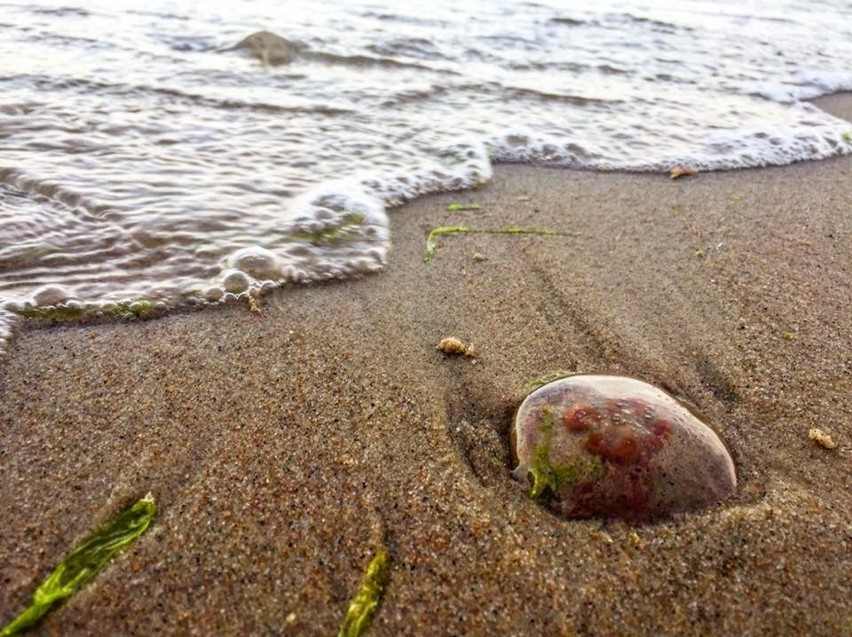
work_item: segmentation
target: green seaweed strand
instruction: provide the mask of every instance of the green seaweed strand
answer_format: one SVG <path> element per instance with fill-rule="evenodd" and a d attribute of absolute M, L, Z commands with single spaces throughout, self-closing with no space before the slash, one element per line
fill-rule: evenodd
<path fill-rule="evenodd" d="M 56 568 L 38 588 L 35 592 L 30 606 L 0 631 L 0 637 L 8 637 L 35 626 L 55 604 L 67 598 L 102 569 L 117 553 L 144 533 L 156 515 L 156 507 L 153 496 L 149 494 L 105 524 L 76 547 Z"/>
<path fill-rule="evenodd" d="M 501 229 L 479 229 L 462 226 L 443 226 L 433 229 L 428 235 L 426 245 L 426 251 L 423 258 L 424 263 L 429 263 L 433 258 L 437 248 L 437 237 L 441 235 L 458 234 L 504 234 L 513 235 L 526 234 L 544 236 L 565 236 L 565 234 L 551 231 L 534 228 L 526 228 L 512 227 Z"/>
<path fill-rule="evenodd" d="M 338 637 L 359 637 L 368 625 L 380 602 L 388 579 L 390 556 L 386 549 L 379 549 L 370 562 L 364 574 L 360 588 L 350 603 L 345 617 L 338 632 Z"/>
<path fill-rule="evenodd" d="M 80 307 L 57 306 L 44 308 L 39 307 L 22 310 L 18 313 L 27 319 L 51 323 L 68 323 L 82 321 L 93 316 L 98 308 L 87 309 Z M 117 303 L 112 309 L 100 311 L 117 319 L 124 320 L 132 320 L 148 318 L 154 314 L 154 307 L 151 300 L 146 299 Z"/>
<path fill-rule="evenodd" d="M 447 205 L 446 209 L 449 211 L 473 211 L 480 210 L 481 206 L 475 203 L 467 204 L 463 204 L 453 203 Z"/>
<path fill-rule="evenodd" d="M 309 241 L 315 243 L 339 243 L 348 239 L 356 233 L 361 227 L 367 216 L 359 212 L 354 212 L 345 216 L 341 224 L 327 229 L 311 232 L 296 232 L 292 235 L 298 239 Z"/>

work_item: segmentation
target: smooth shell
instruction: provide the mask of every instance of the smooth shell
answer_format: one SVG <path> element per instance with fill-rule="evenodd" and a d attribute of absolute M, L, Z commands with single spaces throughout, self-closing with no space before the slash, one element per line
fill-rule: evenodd
<path fill-rule="evenodd" d="M 570 518 L 601 517 L 640 522 L 664 518 L 674 513 L 694 511 L 713 505 L 734 493 L 737 485 L 734 464 L 726 448 L 717 435 L 671 396 L 647 383 L 626 377 L 579 375 L 556 380 L 532 392 L 519 407 L 512 432 L 513 448 L 519 466 L 512 472 L 516 479 L 531 484 L 530 497 L 547 500 L 557 513 Z"/>

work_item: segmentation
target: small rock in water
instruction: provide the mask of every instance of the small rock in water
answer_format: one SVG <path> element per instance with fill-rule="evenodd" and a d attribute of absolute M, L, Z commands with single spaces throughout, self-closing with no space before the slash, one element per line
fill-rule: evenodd
<path fill-rule="evenodd" d="M 261 31 L 248 36 L 235 45 L 232 49 L 243 49 L 254 55 L 266 65 L 276 66 L 290 63 L 298 54 L 301 47 L 297 44 L 269 31 Z"/>
<path fill-rule="evenodd" d="M 519 464 L 512 474 L 520 481 L 529 481 L 531 498 L 546 499 L 557 513 L 570 518 L 600 517 L 625 519 L 630 522 L 643 522 L 663 518 L 675 513 L 699 510 L 718 502 L 734 493 L 737 485 L 734 466 L 727 449 L 715 433 L 668 394 L 644 382 L 624 377 L 579 375 L 551 382 L 528 395 L 518 410 L 512 432 L 513 450 Z"/>

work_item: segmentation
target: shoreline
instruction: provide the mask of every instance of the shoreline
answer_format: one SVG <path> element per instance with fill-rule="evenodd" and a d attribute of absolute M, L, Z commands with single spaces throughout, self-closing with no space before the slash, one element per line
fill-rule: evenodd
<path fill-rule="evenodd" d="M 386 271 L 359 280 L 280 290 L 261 299 L 261 314 L 236 306 L 130 323 L 22 329 L 0 369 L 0 507 L 4 520 L 0 549 L 0 623 L 22 611 L 40 582 L 80 538 L 122 507 L 153 490 L 161 510 L 150 531 L 47 619 L 34 634 L 328 634 L 336 630 L 373 554 L 383 546 L 390 554 L 389 584 L 368 634 L 785 634 L 836 635 L 852 629 L 851 553 L 852 319 L 851 155 L 821 162 L 671 179 L 657 174 L 590 173 L 498 164 L 494 180 L 479 190 L 427 196 L 390 212 L 394 244 Z M 530 500 L 511 476 L 507 432 L 528 381 L 558 370 L 631 375 L 661 387 L 691 406 L 718 433 L 734 457 L 740 484 L 733 500 L 707 511 L 634 529 L 618 522 L 561 520 Z M 426 235 L 443 224 L 482 228 L 537 227 L 569 236 L 456 235 L 439 237 L 433 261 L 423 264 Z M 437 342 L 450 335 L 476 344 L 476 358 L 453 358 L 436 351 Z M 852 119 L 852 94 L 818 99 L 819 106 Z M 826 450 L 807 438 L 814 426 L 830 431 L 839 448 Z M 478 211 L 447 211 L 450 203 L 478 203 Z"/>

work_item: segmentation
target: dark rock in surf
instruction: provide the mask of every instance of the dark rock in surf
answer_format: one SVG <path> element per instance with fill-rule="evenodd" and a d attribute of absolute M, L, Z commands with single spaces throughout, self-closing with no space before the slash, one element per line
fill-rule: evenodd
<path fill-rule="evenodd" d="M 259 31 L 245 38 L 235 45 L 225 50 L 240 50 L 245 51 L 258 58 L 265 65 L 274 66 L 288 64 L 296 58 L 303 47 L 296 43 L 268 31 Z"/>

